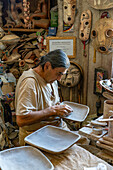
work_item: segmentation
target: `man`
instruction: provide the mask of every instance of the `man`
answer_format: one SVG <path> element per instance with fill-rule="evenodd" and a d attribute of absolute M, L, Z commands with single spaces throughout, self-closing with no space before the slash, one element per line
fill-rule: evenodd
<path fill-rule="evenodd" d="M 24 138 L 31 133 L 36 130 L 46 125 L 53 125 L 63 127 L 64 122 L 63 122 L 61 118 L 69 115 L 72 110 L 68 105 L 58 105 L 59 99 L 57 81 L 55 80 L 60 80 L 62 75 L 65 74 L 70 65 L 70 64 L 69 60 L 67 56 L 62 50 L 58 49 L 50 52 L 46 55 L 42 57 L 38 65 L 34 68 L 24 72 L 22 75 L 19 79 L 16 89 L 15 99 L 16 111 L 16 120 L 19 127 L 19 141 L 20 145 L 24 145 Z"/>

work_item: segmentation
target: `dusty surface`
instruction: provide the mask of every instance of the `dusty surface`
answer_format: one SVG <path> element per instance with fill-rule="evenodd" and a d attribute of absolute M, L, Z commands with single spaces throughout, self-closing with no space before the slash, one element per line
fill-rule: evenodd
<path fill-rule="evenodd" d="M 85 166 L 86 167 L 94 167 L 98 165 L 98 163 L 104 163 L 107 167 L 108 169 L 106 170 L 113 170 L 113 167 L 111 166 L 107 163 L 101 159 L 95 156 L 88 151 L 84 149 L 83 148 L 78 146 L 76 144 L 70 148 L 63 153 L 61 154 L 54 155 L 47 153 L 44 152 L 44 153 L 50 160 L 54 166 L 55 168 L 55 170 L 83 170 Z"/>

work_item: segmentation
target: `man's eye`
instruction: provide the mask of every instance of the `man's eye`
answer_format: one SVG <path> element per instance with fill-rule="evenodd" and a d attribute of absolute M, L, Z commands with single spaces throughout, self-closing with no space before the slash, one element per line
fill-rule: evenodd
<path fill-rule="evenodd" d="M 58 77 L 62 75 L 63 74 L 58 73 L 57 75 Z"/>

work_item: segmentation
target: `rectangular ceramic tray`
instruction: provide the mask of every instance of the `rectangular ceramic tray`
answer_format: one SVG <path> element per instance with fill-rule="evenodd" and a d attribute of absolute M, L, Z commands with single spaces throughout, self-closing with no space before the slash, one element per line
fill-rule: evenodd
<path fill-rule="evenodd" d="M 37 149 L 30 146 L 22 146 L 24 147 L 20 147 L 8 149 L 0 152 L 0 168 L 3 170 L 53 170 L 54 168 L 52 164 L 49 160 L 42 152 Z"/>
<path fill-rule="evenodd" d="M 71 114 L 69 116 L 65 117 L 65 119 L 70 120 L 76 121 L 79 122 L 83 122 L 86 118 L 89 112 L 89 107 L 85 105 L 80 104 L 73 102 L 65 101 L 60 104 L 66 104 L 70 106 L 73 110 L 73 112 L 71 112 Z"/>
<path fill-rule="evenodd" d="M 76 142 L 80 139 L 80 136 L 70 131 L 64 130 L 60 128 L 54 126 L 48 125 L 47 125 L 31 134 L 25 138 L 25 141 L 26 143 L 41 149 L 48 152 L 53 153 L 60 153 L 66 150 L 70 147 Z"/>

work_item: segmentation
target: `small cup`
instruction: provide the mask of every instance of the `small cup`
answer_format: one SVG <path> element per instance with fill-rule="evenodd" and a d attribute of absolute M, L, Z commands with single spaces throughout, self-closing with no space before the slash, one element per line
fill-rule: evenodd
<path fill-rule="evenodd" d="M 102 127 L 96 126 L 94 126 L 93 129 L 93 133 L 96 135 L 101 135 L 102 133 Z"/>
<path fill-rule="evenodd" d="M 104 103 L 103 115 L 103 119 L 104 117 L 105 119 L 110 117 L 109 116 L 113 115 L 113 113 L 111 112 L 113 109 L 113 100 L 105 100 Z"/>

